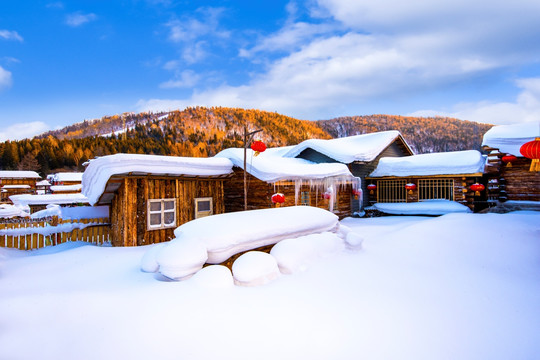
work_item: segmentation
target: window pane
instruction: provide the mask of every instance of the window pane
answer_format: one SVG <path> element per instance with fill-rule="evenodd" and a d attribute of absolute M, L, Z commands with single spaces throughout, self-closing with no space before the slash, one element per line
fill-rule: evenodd
<path fill-rule="evenodd" d="M 164 214 L 164 225 L 174 225 L 175 221 L 175 216 L 174 212 L 167 212 L 165 213 Z"/>
<path fill-rule="evenodd" d="M 169 201 L 164 201 L 164 209 L 167 210 L 174 210 L 174 205 L 175 205 L 173 200 L 167 200 Z"/>
<path fill-rule="evenodd" d="M 210 201 L 206 200 L 204 201 L 198 201 L 198 211 L 202 212 L 209 211 L 211 210 L 210 205 Z"/>
<path fill-rule="evenodd" d="M 159 213 L 155 213 L 157 214 L 151 214 L 150 217 L 150 225 L 153 226 L 160 226 L 161 224 L 161 214 Z"/>
<path fill-rule="evenodd" d="M 150 202 L 150 211 L 152 212 L 157 211 L 161 211 L 161 202 L 159 201 L 154 201 Z"/>

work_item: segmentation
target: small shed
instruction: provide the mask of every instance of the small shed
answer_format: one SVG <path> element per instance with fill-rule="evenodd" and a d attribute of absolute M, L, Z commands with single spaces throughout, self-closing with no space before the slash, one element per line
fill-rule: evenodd
<path fill-rule="evenodd" d="M 347 165 L 352 175 L 360 179 L 362 184 L 361 188 L 364 194 L 367 192 L 365 177 L 371 173 L 377 166 L 380 159 L 384 157 L 400 157 L 413 155 L 413 151 L 402 136 L 398 130 L 387 131 L 358 135 L 327 140 L 319 139 L 311 139 L 304 141 L 293 147 L 283 156 L 300 158 L 312 161 L 316 163 L 341 163 Z M 365 206 L 369 206 L 368 199 L 365 195 L 362 203 L 352 201 L 353 211 L 359 211 Z"/>
<path fill-rule="evenodd" d="M 414 203 L 432 200 L 445 200 L 459 203 L 473 210 L 477 202 L 485 199 L 485 191 L 478 194 L 470 189 L 472 184 L 482 182 L 486 159 L 479 151 L 472 150 L 424 154 L 397 158 L 381 158 L 376 169 L 367 178 L 369 189 L 369 200 L 371 204 L 384 203 Z"/>
<path fill-rule="evenodd" d="M 530 170 L 532 160 L 525 157 L 520 153 L 520 148 L 526 143 L 540 137 L 540 122 L 495 126 L 487 131 L 483 138 L 482 149 L 489 154 L 489 164 L 487 173 L 489 196 L 492 200 L 501 203 L 520 202 L 515 205 L 522 205 L 526 202 L 540 202 L 540 172 Z"/>
<path fill-rule="evenodd" d="M 34 171 L 16 171 L 4 170 L 0 172 L 0 202 L 4 203 L 6 202 L 10 202 L 9 198 L 11 195 L 22 194 L 34 194 L 36 190 L 36 183 L 41 177 Z"/>
<path fill-rule="evenodd" d="M 229 160 L 221 158 L 195 158 L 132 154 L 115 154 L 94 159 L 88 162 L 83 176 L 82 191 L 88 198 L 91 205 L 106 205 L 110 207 L 110 217 L 113 246 L 133 246 L 164 242 L 174 238 L 174 229 L 180 225 L 196 218 L 224 212 L 224 182 L 231 176 L 232 164 Z"/>
<path fill-rule="evenodd" d="M 248 210 L 263 209 L 279 206 L 293 206 L 300 205 L 311 206 L 329 210 L 341 218 L 352 215 L 351 193 L 360 187 L 360 180 L 353 177 L 346 165 L 338 163 L 316 163 L 305 159 L 283 156 L 291 147 L 269 149 L 255 157 L 253 150 L 248 149 L 246 158 L 247 178 L 247 204 Z M 228 181 L 225 188 L 225 212 L 231 212 L 244 210 L 244 189 L 243 154 L 244 148 L 229 148 L 218 153 L 216 157 L 230 159 L 234 165 L 233 175 Z M 271 202 L 273 194 L 283 194 L 285 202 L 281 204 Z"/>

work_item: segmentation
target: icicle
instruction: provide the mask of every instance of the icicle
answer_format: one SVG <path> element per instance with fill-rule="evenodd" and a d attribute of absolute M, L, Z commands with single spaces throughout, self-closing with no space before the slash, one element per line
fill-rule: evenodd
<path fill-rule="evenodd" d="M 296 179 L 295 182 L 295 205 L 298 205 L 299 192 L 300 192 L 302 185 L 302 180 L 300 179 Z"/>

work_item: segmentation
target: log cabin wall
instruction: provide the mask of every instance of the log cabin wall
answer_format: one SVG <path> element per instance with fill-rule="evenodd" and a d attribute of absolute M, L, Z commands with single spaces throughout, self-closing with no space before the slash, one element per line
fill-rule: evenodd
<path fill-rule="evenodd" d="M 0 178 L 0 188 L 6 185 L 27 185 L 31 188 L 23 189 L 14 188 L 8 189 L 4 189 L 5 191 L 1 193 L 0 202 L 7 202 L 11 203 L 9 196 L 13 195 L 26 194 L 36 194 L 36 181 L 39 179 L 31 178 Z"/>
<path fill-rule="evenodd" d="M 506 189 L 508 196 L 508 200 L 535 201 L 540 201 L 540 172 L 533 172 L 529 171 L 532 160 L 520 156 L 515 162 L 513 162 L 511 167 L 501 166 L 500 176 L 506 180 Z"/>
<path fill-rule="evenodd" d="M 276 185 L 262 181 L 247 173 L 248 190 L 247 195 L 248 210 L 263 209 L 275 207 L 277 206 L 271 202 L 271 196 L 277 192 L 283 193 L 285 197 L 285 202 L 280 206 L 295 206 L 295 186 L 294 182 L 282 182 Z M 242 168 L 234 167 L 234 175 L 224 184 L 225 204 L 225 212 L 244 211 L 243 172 Z M 339 186 L 336 203 L 334 207 L 334 213 L 341 218 L 352 215 L 351 208 L 352 186 L 348 184 L 344 186 Z M 317 207 L 327 210 L 329 209 L 329 200 L 322 199 L 322 193 L 316 187 L 312 188 L 308 185 L 302 185 L 299 193 L 298 204 L 301 205 L 301 192 L 309 192 L 310 206 Z"/>
<path fill-rule="evenodd" d="M 219 214 L 225 211 L 223 192 L 223 179 L 174 178 L 156 177 L 125 177 L 112 201 L 110 210 L 112 239 L 112 246 L 137 246 L 163 242 L 171 240 L 174 236 L 175 228 L 195 218 L 195 198 L 211 197 L 213 201 L 213 214 Z M 171 228 L 148 230 L 147 221 L 147 204 L 149 199 L 169 199 L 176 198 L 176 226 Z"/>

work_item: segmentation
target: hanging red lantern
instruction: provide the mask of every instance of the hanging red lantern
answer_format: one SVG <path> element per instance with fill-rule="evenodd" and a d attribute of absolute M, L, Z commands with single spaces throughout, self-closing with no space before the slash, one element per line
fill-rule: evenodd
<path fill-rule="evenodd" d="M 260 140 L 254 140 L 251 145 L 251 149 L 255 152 L 255 156 L 258 156 L 260 153 L 265 151 L 266 150 L 266 146 L 265 143 Z"/>
<path fill-rule="evenodd" d="M 526 143 L 521 146 L 520 152 L 523 156 L 532 160 L 530 168 L 530 171 L 540 171 L 540 137 L 538 137 L 534 140 Z"/>
<path fill-rule="evenodd" d="M 367 188 L 370 192 L 370 194 L 373 194 L 377 187 L 375 184 L 371 184 L 367 185 Z"/>
<path fill-rule="evenodd" d="M 360 189 L 354 189 L 353 188 L 352 193 L 354 196 L 355 200 L 357 200 L 362 194 L 362 190 Z"/>
<path fill-rule="evenodd" d="M 407 189 L 409 194 L 412 194 L 413 192 L 416 188 L 416 184 L 412 183 L 407 183 L 405 186 L 406 190 Z"/>
<path fill-rule="evenodd" d="M 482 191 L 486 188 L 485 187 L 483 184 L 477 183 L 475 183 L 471 185 L 470 188 L 472 191 L 475 191 L 475 196 L 479 196 L 481 191 Z"/>
<path fill-rule="evenodd" d="M 506 155 L 502 157 L 502 161 L 508 165 L 505 166 L 509 167 L 512 167 L 512 163 L 516 161 L 517 159 L 517 157 L 513 155 L 509 154 Z"/>
<path fill-rule="evenodd" d="M 322 195 L 323 198 L 327 200 L 329 200 L 331 197 L 331 193 L 327 191 L 328 192 L 324 192 Z"/>
<path fill-rule="evenodd" d="M 276 193 L 271 196 L 271 201 L 274 203 L 281 204 L 285 202 L 285 199 L 284 194 L 280 193 Z"/>

